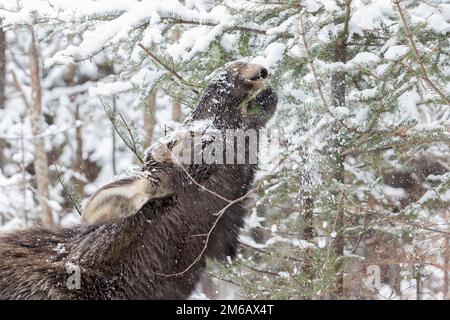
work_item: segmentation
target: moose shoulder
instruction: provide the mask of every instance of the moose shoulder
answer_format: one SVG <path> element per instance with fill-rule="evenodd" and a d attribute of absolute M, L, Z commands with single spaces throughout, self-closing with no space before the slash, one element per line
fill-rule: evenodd
<path fill-rule="evenodd" d="M 275 93 L 265 82 L 267 70 L 258 65 L 235 62 L 220 70 L 204 92 L 200 102 L 189 119 L 184 122 L 179 131 L 166 138 L 162 144 L 156 144 L 150 148 L 141 171 L 137 176 L 116 181 L 103 187 L 93 195 L 85 207 L 83 214 L 83 223 L 70 228 L 47 228 L 41 227 L 19 231 L 0 236 L 0 299 L 182 299 L 188 297 L 202 275 L 206 257 L 221 259 L 235 254 L 239 230 L 243 223 L 244 208 L 238 203 L 228 208 L 215 226 L 216 214 L 229 203 L 225 199 L 233 200 L 244 196 L 251 185 L 257 163 L 194 163 L 184 162 L 173 156 L 186 141 L 190 142 L 191 133 L 207 134 L 213 132 L 215 139 L 224 135 L 227 129 L 258 129 L 263 127 L 275 111 L 277 100 Z M 200 152 L 206 148 L 210 140 L 201 142 Z M 212 230 L 204 251 L 205 236 Z"/>

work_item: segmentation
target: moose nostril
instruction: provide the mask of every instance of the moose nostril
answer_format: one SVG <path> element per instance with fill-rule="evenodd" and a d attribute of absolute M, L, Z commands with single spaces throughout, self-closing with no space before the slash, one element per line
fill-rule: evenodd
<path fill-rule="evenodd" d="M 266 68 L 261 68 L 260 73 L 260 77 L 264 79 L 267 78 L 268 74 L 268 72 Z"/>
<path fill-rule="evenodd" d="M 268 74 L 268 72 L 266 68 L 263 67 L 259 69 L 254 76 L 249 79 L 253 81 L 267 78 Z"/>

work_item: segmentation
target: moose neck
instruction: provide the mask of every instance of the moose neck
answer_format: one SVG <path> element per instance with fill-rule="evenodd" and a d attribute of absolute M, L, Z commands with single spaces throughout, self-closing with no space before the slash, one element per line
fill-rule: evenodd
<path fill-rule="evenodd" d="M 163 203 L 149 203 L 136 215 L 125 220 L 122 232 L 133 234 L 135 237 L 131 246 L 124 246 L 124 252 L 118 264 L 122 266 L 119 270 L 125 280 L 122 286 L 129 287 L 128 292 L 134 290 L 136 297 L 166 298 L 177 299 L 188 297 L 200 279 L 205 265 L 205 258 L 208 257 L 222 260 L 229 256 L 234 257 L 237 248 L 239 231 L 243 224 L 244 210 L 240 203 L 230 206 L 220 218 L 216 214 L 228 205 L 227 202 L 185 180 L 185 190 L 172 204 L 170 199 Z M 212 176 L 202 183 L 211 191 L 215 192 L 230 200 L 234 200 L 244 195 L 252 182 L 255 166 L 245 165 L 220 165 Z M 209 233 L 208 243 L 204 241 Z M 149 289 L 149 282 L 154 286 Z"/>
<path fill-rule="evenodd" d="M 131 229 L 140 230 L 134 244 L 122 255 L 120 272 L 124 280 L 121 285 L 135 292 L 136 297 L 142 298 L 165 299 L 180 299 L 187 298 L 200 279 L 205 263 L 203 255 L 198 259 L 204 245 L 204 238 L 195 235 L 207 233 L 212 224 L 212 219 L 200 222 L 199 211 L 185 210 L 186 206 L 175 203 L 168 204 L 168 200 L 163 203 L 149 203 L 134 217 L 123 223 L 130 224 Z M 148 287 L 150 282 L 153 287 Z M 204 215 L 203 219 L 210 215 Z"/>

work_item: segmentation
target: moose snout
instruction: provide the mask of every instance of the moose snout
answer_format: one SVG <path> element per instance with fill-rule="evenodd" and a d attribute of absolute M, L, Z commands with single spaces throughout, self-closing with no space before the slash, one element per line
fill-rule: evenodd
<path fill-rule="evenodd" d="M 246 64 L 241 70 L 241 76 L 248 80 L 255 81 L 266 79 L 268 75 L 268 70 L 264 67 L 260 65 L 256 64 Z"/>
<path fill-rule="evenodd" d="M 267 69 L 261 66 L 260 67 L 260 68 L 256 70 L 255 74 L 251 77 L 250 76 L 250 80 L 255 81 L 255 80 L 259 80 L 267 78 L 268 74 L 268 73 Z"/>

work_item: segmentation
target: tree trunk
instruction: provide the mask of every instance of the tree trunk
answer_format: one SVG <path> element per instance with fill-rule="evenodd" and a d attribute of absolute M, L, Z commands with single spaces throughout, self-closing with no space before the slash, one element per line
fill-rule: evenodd
<path fill-rule="evenodd" d="M 153 136 L 154 130 L 156 123 L 156 119 L 155 115 L 156 111 L 156 98 L 157 90 L 158 89 L 154 88 L 151 93 L 149 97 L 148 103 L 148 107 L 144 110 L 144 126 L 146 137 L 147 143 L 150 144 L 153 142 Z"/>
<path fill-rule="evenodd" d="M 446 300 L 450 299 L 449 291 L 450 281 L 449 277 L 450 265 L 450 254 L 449 237 L 447 232 L 444 237 L 444 271 L 444 276 L 443 291 L 444 299 Z M 448 226 L 450 210 L 446 210 L 444 214 L 445 216 L 445 220 Z"/>
<path fill-rule="evenodd" d="M 27 191 L 27 187 L 26 170 L 25 151 L 25 147 L 23 130 L 24 124 L 23 126 L 23 121 L 22 119 L 21 128 L 21 136 L 20 140 L 21 156 L 21 165 L 20 163 L 22 179 L 21 186 L 21 187 L 23 206 L 22 208 L 23 218 L 25 226 L 29 225 L 28 224 L 28 218 L 27 197 L 26 195 Z"/>
<path fill-rule="evenodd" d="M 422 300 L 422 285 L 421 280 L 422 274 L 422 266 L 419 261 L 418 263 L 414 265 L 414 269 L 416 286 L 416 300 Z M 417 252 L 417 247 L 416 250 L 416 254 L 418 257 Z"/>
<path fill-rule="evenodd" d="M 449 260 L 450 256 L 449 243 L 449 238 L 447 234 L 444 237 L 444 286 L 443 291 L 444 299 L 446 300 L 450 299 L 449 292 L 449 271 L 450 265 Z"/>
<path fill-rule="evenodd" d="M 83 145 L 82 130 L 81 126 L 76 126 L 76 153 L 74 166 L 75 170 L 79 172 L 80 174 L 84 174 L 84 168 L 83 149 Z M 83 180 L 78 180 L 76 186 L 76 191 L 79 196 L 84 196 L 84 188 L 85 184 Z M 75 110 L 74 117 L 76 122 L 81 121 L 80 113 L 79 111 L 80 107 L 77 103 Z"/>
<path fill-rule="evenodd" d="M 48 203 L 49 195 L 49 181 L 48 162 L 43 134 L 44 120 L 42 116 L 40 75 L 39 58 L 34 31 L 30 27 L 31 38 L 31 42 L 29 51 L 31 80 L 32 98 L 30 107 L 28 109 L 28 115 L 30 118 L 34 144 L 35 154 L 34 164 L 39 203 L 42 211 L 42 220 L 43 224 L 48 226 L 54 224 L 53 220 L 52 211 Z"/>
<path fill-rule="evenodd" d="M 76 148 L 75 155 L 73 166 L 74 171 L 78 172 L 82 175 L 84 172 L 83 146 L 82 131 L 81 126 L 76 126 L 75 131 Z M 77 68 L 76 64 L 70 64 L 67 69 L 64 75 L 64 81 L 68 87 L 74 86 L 76 83 L 75 79 Z M 77 179 L 75 187 L 76 194 L 80 196 L 84 196 L 84 188 L 85 184 L 84 181 Z M 74 119 L 77 124 L 81 120 L 80 111 L 79 113 L 80 106 L 76 103 L 74 113 Z M 72 103 L 76 101 L 77 94 L 70 95 L 70 100 Z"/>
<path fill-rule="evenodd" d="M 117 139 L 116 132 L 114 127 L 113 125 L 111 129 L 112 139 L 112 165 L 113 175 L 116 176 L 117 174 L 117 160 L 116 156 L 117 146 Z M 112 100 L 112 110 L 114 115 L 116 114 L 117 110 L 117 100 L 116 95 L 113 95 Z"/>
<path fill-rule="evenodd" d="M 181 104 L 178 100 L 174 100 L 173 104 L 172 105 L 172 120 L 176 121 L 178 122 L 182 120 L 182 115 Z"/>
<path fill-rule="evenodd" d="M 4 29 L 0 28 L 0 109 L 3 109 L 5 106 L 5 85 L 6 65 L 6 42 Z"/>
<path fill-rule="evenodd" d="M 182 116 L 181 105 L 180 101 L 176 100 L 174 100 L 172 106 L 172 120 L 176 121 L 180 121 L 182 120 Z M 181 33 L 179 29 L 176 29 L 174 33 L 175 40 L 177 40 L 181 37 Z"/>
<path fill-rule="evenodd" d="M 344 247 L 345 243 L 344 236 L 344 210 L 342 206 L 342 194 L 340 195 L 336 194 L 335 197 L 338 202 L 336 214 L 336 220 L 335 229 L 336 235 L 334 243 L 334 251 L 337 259 L 341 259 L 344 255 Z M 334 107 L 344 107 L 346 102 L 345 72 L 335 72 L 332 76 L 331 83 L 333 103 Z M 343 33 L 336 41 L 334 49 L 334 61 L 346 63 L 347 59 L 347 33 Z M 336 158 L 334 160 L 334 177 L 339 183 L 344 183 L 344 158 L 340 154 L 341 147 L 340 142 L 336 139 L 335 146 L 335 150 L 337 150 Z M 337 273 L 335 285 L 335 295 L 339 298 L 343 296 L 344 292 L 344 278 L 342 264 L 342 260 L 336 265 Z M 339 126 L 335 126 L 333 134 L 338 135 Z"/>
<path fill-rule="evenodd" d="M 303 197 L 304 217 L 304 221 L 305 225 L 303 229 L 302 239 L 312 243 L 314 240 L 314 225 L 313 214 L 314 204 L 313 199 L 311 195 L 307 193 Z M 306 252 L 305 262 L 303 267 L 303 271 L 306 276 L 308 280 L 307 285 L 308 287 L 305 293 L 309 294 L 313 292 L 314 278 L 315 280 L 316 275 L 312 264 L 311 249 L 307 247 Z M 306 300 L 311 298 L 309 296 L 305 296 Z"/>
<path fill-rule="evenodd" d="M 6 100 L 5 93 L 6 66 L 6 42 L 4 29 L 0 28 L 0 110 L 4 109 Z M 0 169 L 4 167 L 5 161 L 3 151 L 6 146 L 6 142 L 4 139 L 0 139 Z"/>
<path fill-rule="evenodd" d="M 335 292 L 336 297 L 341 298 L 344 294 L 344 280 L 343 261 L 345 241 L 344 236 L 344 214 L 342 194 L 339 195 L 335 194 L 335 197 L 339 204 L 337 204 L 335 230 L 336 234 L 333 246 L 336 259 L 339 259 L 335 266 L 336 271 Z M 344 173 L 343 160 L 338 156 L 336 163 L 336 170 L 335 179 L 340 182 L 343 182 L 344 178 Z"/>

